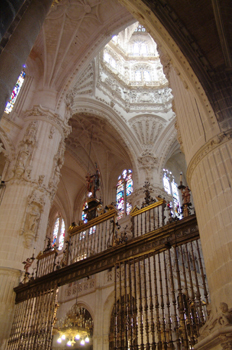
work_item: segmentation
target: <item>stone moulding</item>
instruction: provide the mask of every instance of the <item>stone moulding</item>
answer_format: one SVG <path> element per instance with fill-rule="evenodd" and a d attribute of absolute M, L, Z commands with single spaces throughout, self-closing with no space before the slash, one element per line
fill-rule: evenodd
<path fill-rule="evenodd" d="M 187 173 L 187 181 L 190 185 L 193 173 L 195 169 L 202 159 L 206 157 L 207 155 L 218 147 L 232 139 L 232 131 L 231 129 L 226 132 L 222 133 L 221 133 L 217 135 L 212 138 L 202 147 L 201 147 L 193 157 L 190 162 L 188 166 Z"/>

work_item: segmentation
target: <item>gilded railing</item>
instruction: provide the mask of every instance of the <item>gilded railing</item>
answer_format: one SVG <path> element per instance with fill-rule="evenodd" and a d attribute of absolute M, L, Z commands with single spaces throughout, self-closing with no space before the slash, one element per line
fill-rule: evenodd
<path fill-rule="evenodd" d="M 132 231 L 133 237 L 137 237 L 139 236 L 155 230 L 165 225 L 165 218 L 164 211 L 166 203 L 164 199 L 162 199 L 154 203 L 148 205 L 140 209 L 139 210 L 136 206 L 130 214 L 132 218 Z"/>
<path fill-rule="evenodd" d="M 112 246 L 114 241 L 115 224 L 116 222 L 117 212 L 114 208 L 105 213 L 93 219 L 86 223 L 79 226 L 70 227 L 69 231 L 68 252 L 67 260 L 67 264 L 70 265 L 76 262 L 87 258 L 94 255 L 102 252 L 106 250 Z"/>
<path fill-rule="evenodd" d="M 115 300 L 113 321 L 111 325 L 110 342 L 110 349 L 135 350 L 172 349 L 176 348 L 182 350 L 193 347 L 197 340 L 200 328 L 205 322 L 207 316 L 206 311 L 206 306 L 208 302 L 208 291 L 205 268 L 201 249 L 198 230 L 195 216 L 190 216 L 182 220 L 173 222 L 114 246 L 115 219 L 116 211 L 112 210 L 86 224 L 70 228 L 70 239 L 67 244 L 71 247 L 67 265 L 52 272 L 30 281 L 15 288 L 17 306 L 7 350 L 22 349 L 51 349 L 53 324 L 55 316 L 56 304 L 55 294 L 57 286 L 61 286 L 108 269 L 113 269 L 115 276 Z M 81 234 L 99 225 L 95 238 L 88 232 L 82 238 Z M 136 211 L 140 215 L 163 205 L 163 203 L 152 208 L 148 206 L 148 210 Z M 80 252 L 87 254 L 86 259 L 77 260 Z M 97 247 L 93 255 L 91 247 Z M 147 230 L 151 230 L 148 224 Z"/>

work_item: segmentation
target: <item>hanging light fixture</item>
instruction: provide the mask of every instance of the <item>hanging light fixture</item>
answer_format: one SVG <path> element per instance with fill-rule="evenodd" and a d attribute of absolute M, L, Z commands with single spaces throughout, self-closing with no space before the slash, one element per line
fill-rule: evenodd
<path fill-rule="evenodd" d="M 90 342 L 90 337 L 92 333 L 93 327 L 93 321 L 91 316 L 89 312 L 85 308 L 78 306 L 77 301 L 77 296 L 76 298 L 76 302 L 71 309 L 67 314 L 67 315 L 64 319 L 60 319 L 55 325 L 53 331 L 54 329 L 54 334 L 60 334 L 56 342 L 60 344 L 65 342 L 67 346 L 74 346 L 74 344 L 78 343 L 82 346 Z"/>

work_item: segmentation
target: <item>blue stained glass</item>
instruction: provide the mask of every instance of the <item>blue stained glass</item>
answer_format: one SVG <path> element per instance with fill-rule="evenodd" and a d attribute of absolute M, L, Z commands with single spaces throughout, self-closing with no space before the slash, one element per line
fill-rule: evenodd
<path fill-rule="evenodd" d="M 87 213 L 83 212 L 85 211 L 83 210 L 88 208 L 88 206 L 87 202 L 85 202 L 82 208 L 82 221 L 83 219 L 84 223 L 87 223 Z"/>
<path fill-rule="evenodd" d="M 122 173 L 123 178 L 124 180 L 127 176 L 127 170 L 124 170 Z"/>
<path fill-rule="evenodd" d="M 13 108 L 19 93 L 24 81 L 26 73 L 25 74 L 24 69 L 19 76 L 13 90 L 11 94 L 11 96 L 9 100 L 6 105 L 5 109 L 5 113 L 9 114 L 12 110 Z"/>
<path fill-rule="evenodd" d="M 133 191 L 133 185 L 132 174 L 129 174 L 128 177 L 128 179 L 126 183 L 126 194 L 127 196 L 131 195 L 131 194 Z"/>
<path fill-rule="evenodd" d="M 124 212 L 124 185 L 121 179 L 119 182 L 120 183 L 117 188 L 117 193 L 116 198 L 117 204 L 117 208 L 121 213 L 122 215 Z"/>
<path fill-rule="evenodd" d="M 119 180 L 117 184 L 116 196 L 116 200 L 118 212 L 118 216 L 117 218 L 118 220 L 122 218 L 125 214 L 129 216 L 130 210 L 131 212 L 132 207 L 127 201 L 127 197 L 130 196 L 133 191 L 133 189 L 132 170 L 126 170 L 126 168 L 118 178 Z"/>
<path fill-rule="evenodd" d="M 55 247 L 56 245 L 57 239 L 59 228 L 59 218 L 57 218 L 54 226 L 53 235 L 52 247 Z"/>

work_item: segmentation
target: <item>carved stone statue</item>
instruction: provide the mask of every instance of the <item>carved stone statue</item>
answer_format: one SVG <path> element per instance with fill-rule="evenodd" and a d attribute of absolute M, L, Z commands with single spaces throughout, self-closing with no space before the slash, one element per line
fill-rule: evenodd
<path fill-rule="evenodd" d="M 52 188 L 56 189 L 60 179 L 60 172 L 64 162 L 64 157 L 65 147 L 64 142 L 65 141 L 61 140 L 58 150 L 55 156 L 54 157 L 54 170 L 53 174 L 50 179 L 49 183 L 49 187 Z"/>
<path fill-rule="evenodd" d="M 22 234 L 24 235 L 24 244 L 27 249 L 31 246 L 33 240 L 37 238 L 38 231 L 41 215 L 42 214 L 45 203 L 44 198 L 44 194 L 37 190 L 34 190 L 30 196 L 28 196 L 28 205 L 26 210 L 24 222 L 22 230 Z"/>
<path fill-rule="evenodd" d="M 30 164 L 32 153 L 36 143 L 37 122 L 38 121 L 31 122 L 27 129 L 23 139 L 20 143 L 19 146 L 19 150 L 16 162 L 15 169 L 15 174 L 18 178 L 22 176 L 25 173 L 26 169 Z"/>

